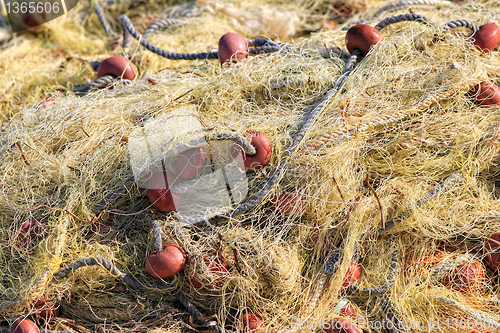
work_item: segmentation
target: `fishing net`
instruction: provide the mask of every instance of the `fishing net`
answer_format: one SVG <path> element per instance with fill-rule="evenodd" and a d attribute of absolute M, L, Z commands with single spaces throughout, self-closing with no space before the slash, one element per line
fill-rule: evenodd
<path fill-rule="evenodd" d="M 330 3 L 325 1 L 217 2 L 102 3 L 113 36 L 104 33 L 92 3 L 84 2 L 35 33 L 18 34 L 3 44 L 0 56 L 0 112 L 2 124 L 0 135 L 0 310 L 4 331 L 18 318 L 37 318 L 36 301 L 42 299 L 59 304 L 59 314 L 45 321 L 36 319 L 40 329 L 79 332 L 182 332 L 207 329 L 185 307 L 184 297 L 205 316 L 214 316 L 219 329 L 239 332 L 237 317 L 252 312 L 262 320 L 261 332 L 327 330 L 334 318 L 347 318 L 366 332 L 387 332 L 389 323 L 399 326 L 399 332 L 494 332 L 499 330 L 498 272 L 487 266 L 485 244 L 499 230 L 500 116 L 498 105 L 481 105 L 472 90 L 483 81 L 499 83 L 499 51 L 483 52 L 474 47 L 469 27 L 446 27 L 451 20 L 467 20 L 479 26 L 500 19 L 496 2 L 407 1 L 386 9 L 387 1 L 352 1 Z M 149 51 L 133 39 L 124 51 L 119 16 L 126 13 L 140 34 L 157 19 L 168 17 L 186 22 L 152 33 L 147 40 L 162 49 L 188 53 L 217 50 L 219 38 L 228 31 L 237 31 L 249 39 L 266 38 L 278 46 L 276 52 L 252 55 L 242 61 L 221 66 L 218 60 L 168 60 Z M 155 171 L 174 170 L 179 155 L 193 147 L 207 154 L 203 175 L 184 183 L 182 202 L 173 213 L 158 212 L 147 197 L 148 180 Z M 415 13 L 428 19 L 397 22 L 379 30 L 385 39 L 360 58 L 352 71 L 345 72 L 349 57 L 345 45 L 346 29 L 359 22 L 373 26 L 388 16 Z M 117 80 L 104 88 L 78 92 L 95 78 L 91 63 L 125 51 L 139 70 L 135 81 Z M 156 248 L 160 244 L 175 244 L 184 250 L 188 261 L 181 272 L 163 280 L 146 273 L 145 260 Z M 235 139 L 249 143 L 256 132 L 265 134 L 272 146 L 272 157 L 262 168 L 243 170 L 244 153 L 235 154 Z M 60 273 L 83 258 L 94 258 L 93 264 Z M 310 114 L 319 114 L 297 142 Z M 227 213 L 244 206 L 237 215 Z"/>

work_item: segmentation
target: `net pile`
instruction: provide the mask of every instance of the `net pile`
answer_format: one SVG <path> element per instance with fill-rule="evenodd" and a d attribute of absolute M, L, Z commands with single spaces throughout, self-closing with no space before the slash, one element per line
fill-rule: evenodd
<path fill-rule="evenodd" d="M 480 106 L 470 91 L 482 81 L 499 82 L 500 53 L 481 53 L 473 46 L 468 28 L 444 29 L 445 22 L 461 18 L 480 25 L 500 19 L 494 1 L 418 5 L 377 13 L 387 2 L 351 0 L 354 9 L 337 29 L 328 26 L 299 38 L 295 36 L 315 25 L 321 19 L 338 18 L 345 13 L 325 2 L 302 3 L 297 10 L 291 2 L 229 4 L 201 1 L 193 7 L 182 4 L 145 5 L 141 10 L 123 3 L 106 7 L 109 17 L 127 13 L 140 33 L 154 20 L 177 13 L 189 23 L 153 34 L 148 41 L 164 49 L 180 52 L 203 52 L 217 48 L 219 37 L 235 29 L 249 38 L 276 34 L 288 46 L 275 53 L 254 55 L 241 62 L 222 66 L 217 60 L 173 61 L 159 57 L 132 41 L 129 51 L 141 75 L 134 82 L 114 81 L 113 86 L 82 95 L 54 90 L 87 84 L 95 75 L 87 62 L 119 54 L 120 50 L 109 51 L 114 39 L 105 36 L 89 3 L 82 3 L 66 16 L 47 24 L 46 30 L 36 37 L 24 36 L 6 46 L 0 55 L 3 94 L 0 112 L 4 117 L 0 135 L 0 310 L 5 331 L 14 320 L 34 314 L 33 304 L 43 296 L 60 304 L 60 315 L 39 325 L 45 329 L 84 332 L 162 331 L 194 331 L 196 326 L 174 296 L 178 289 L 205 315 L 216 315 L 219 326 L 232 330 L 240 313 L 251 312 L 262 320 L 261 332 L 294 331 L 317 332 L 334 318 L 347 317 L 365 331 L 385 332 L 382 322 L 402 323 L 404 332 L 497 332 L 500 312 L 498 273 L 486 266 L 484 244 L 499 229 L 500 115 L 498 106 Z M 161 152 L 172 151 L 205 133 L 235 133 L 249 139 L 249 130 L 264 133 L 273 145 L 271 161 L 261 169 L 245 171 L 247 190 L 239 202 L 244 203 L 261 189 L 285 158 L 288 162 L 279 181 L 259 204 L 241 215 L 195 225 L 179 221 L 179 214 L 163 214 L 154 209 L 144 192 L 145 184 L 132 188 L 103 211 L 95 211 L 96 206 L 156 155 L 129 145 L 144 136 Z M 364 56 L 307 133 L 296 152 L 287 157 L 287 150 L 308 114 L 342 76 L 347 59 L 344 29 L 360 21 L 373 26 L 385 17 L 410 11 L 426 16 L 432 24 L 402 21 L 380 30 L 385 39 Z M 182 272 L 164 281 L 150 276 L 144 268 L 147 256 L 154 250 L 151 220 L 160 221 L 163 244 L 174 243 L 186 250 L 189 259 Z M 148 287 L 136 291 L 99 265 L 81 268 L 62 279 L 53 279 L 55 274 L 74 262 L 90 256 L 108 259 L 123 273 Z M 453 279 L 462 265 L 474 265 L 477 273 L 471 283 Z M 210 188 L 209 184 L 197 184 L 188 195 L 194 203 Z M 214 155 L 227 153 L 228 147 L 209 143 Z M 276 204 L 281 194 L 290 193 L 294 200 Z M 219 216 L 235 206 L 212 207 Z M 348 301 L 356 315 L 339 311 Z M 279 32 L 271 26 L 278 21 L 289 24 Z M 193 277 L 201 281 L 205 288 L 194 288 Z M 116 32 L 121 28 L 115 19 L 111 21 Z M 38 103 L 51 92 L 51 100 Z M 362 273 L 357 281 L 356 266 Z"/>

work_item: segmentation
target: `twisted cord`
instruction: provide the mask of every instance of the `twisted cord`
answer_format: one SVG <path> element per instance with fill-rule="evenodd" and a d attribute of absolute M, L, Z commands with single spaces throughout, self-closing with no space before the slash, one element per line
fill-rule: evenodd
<path fill-rule="evenodd" d="M 386 11 L 395 11 L 406 8 L 414 6 L 450 6 L 451 2 L 444 0 L 405 0 L 390 4 L 381 8 L 370 17 L 365 18 L 358 21 L 351 25 L 344 27 L 340 30 L 345 31 L 355 25 L 363 24 L 378 17 L 382 13 Z"/>
<path fill-rule="evenodd" d="M 374 13 L 372 17 L 376 17 L 383 12 L 388 11 L 394 11 L 407 8 L 413 6 L 430 6 L 441 5 L 448 6 L 451 4 L 449 1 L 437 0 L 404 0 L 398 2 L 392 3 L 381 8 Z"/>
<path fill-rule="evenodd" d="M 248 53 L 250 54 L 257 55 L 255 54 L 270 53 L 277 52 L 281 49 L 276 45 L 265 45 L 261 46 L 258 46 L 250 48 L 249 47 Z"/>
<path fill-rule="evenodd" d="M 330 256 L 325 264 L 325 268 L 324 269 L 326 274 L 330 276 L 332 276 L 336 270 L 339 264 L 343 257 L 343 251 L 341 250 L 334 250 L 332 255 Z"/>
<path fill-rule="evenodd" d="M 356 64 L 358 57 L 361 53 L 360 49 L 355 49 L 349 59 L 347 60 L 344 72 L 331 89 L 315 107 L 311 111 L 307 116 L 299 131 L 295 135 L 291 145 L 287 150 L 284 159 L 282 160 L 272 176 L 268 180 L 264 186 L 251 198 L 233 210 L 216 218 L 225 218 L 240 215 L 261 203 L 262 201 L 278 182 L 281 177 L 290 157 L 294 154 L 299 145 L 316 120 L 333 98 L 349 76 Z M 206 220 L 198 220 L 188 217 L 180 217 L 182 221 L 190 224 L 197 225 L 203 224 L 207 222 Z"/>
<path fill-rule="evenodd" d="M 204 328 L 217 333 L 224 333 L 222 332 L 230 333 L 234 333 L 228 330 L 224 330 L 221 326 L 219 326 L 215 320 L 212 320 L 205 317 L 187 298 L 180 290 L 174 294 L 179 301 L 188 311 L 192 316 L 203 323 Z"/>
<path fill-rule="evenodd" d="M 493 319 L 480 313 L 467 309 L 467 308 L 456 301 L 452 299 L 447 297 L 434 295 L 431 295 L 426 297 L 431 297 L 439 300 L 458 309 L 463 312 L 468 314 L 473 317 L 479 320 L 483 321 L 483 325 L 488 322 L 489 327 L 496 329 L 500 329 L 500 324 L 498 320 L 499 319 Z"/>
<path fill-rule="evenodd" d="M 360 288 L 353 285 L 349 286 L 349 292 L 359 292 L 372 295 L 380 295 L 385 293 L 392 287 L 394 283 L 397 270 L 398 259 L 399 255 L 397 251 L 394 251 L 391 256 L 391 262 L 390 271 L 388 275 L 384 284 L 378 287 L 366 288 Z"/>
<path fill-rule="evenodd" d="M 305 147 L 300 151 L 303 153 L 307 153 L 318 148 L 327 142 L 333 139 L 351 135 L 372 128 L 376 126 L 387 125 L 396 121 L 414 112 L 424 110 L 432 104 L 448 97 L 461 90 L 463 87 L 456 87 L 440 93 L 436 95 L 426 98 L 409 109 L 398 110 L 391 114 L 381 115 L 360 123 L 353 125 L 349 125 L 326 134 L 321 138 Z M 473 86 L 481 82 L 483 80 L 477 80 L 466 85 L 468 86 Z"/>
<path fill-rule="evenodd" d="M 391 333 L 398 333 L 402 331 L 402 324 L 395 314 L 395 310 L 390 299 L 388 295 L 383 295 L 380 302 L 382 310 L 383 318 L 387 324 L 386 323 L 386 328 L 384 332 Z"/>
<path fill-rule="evenodd" d="M 53 280 L 59 280 L 66 277 L 77 269 L 83 267 L 95 265 L 99 265 L 103 267 L 113 275 L 118 277 L 127 285 L 136 290 L 143 290 L 149 288 L 138 281 L 119 271 L 117 267 L 108 260 L 100 257 L 88 257 L 76 261 L 69 265 L 63 270 L 58 272 L 53 276 Z M 179 290 L 174 293 L 174 295 L 192 316 L 200 320 L 204 318 L 203 314 L 192 304 L 180 290 Z M 222 333 L 222 328 L 212 321 L 206 320 L 205 324 L 216 332 Z M 172 284 L 161 283 L 154 286 L 155 288 L 164 290 L 176 287 Z"/>
<path fill-rule="evenodd" d="M 102 26 L 107 34 L 110 36 L 114 36 L 116 34 L 109 24 L 106 18 L 102 8 L 99 3 L 98 0 L 95 0 L 94 9 Z"/>
<path fill-rule="evenodd" d="M 155 46 L 149 42 L 145 39 L 140 37 L 138 33 L 135 29 L 130 20 L 126 15 L 121 15 L 119 19 L 122 26 L 124 39 L 124 43 L 123 45 L 124 49 L 128 48 L 130 41 L 130 36 L 132 36 L 138 40 L 147 49 L 152 52 L 168 59 L 175 60 L 186 60 L 209 59 L 218 59 L 218 51 L 198 53 L 179 53 L 169 52 L 161 49 Z"/>
<path fill-rule="evenodd" d="M 159 221 L 157 220 L 150 220 L 150 225 L 152 229 L 153 235 L 153 239 L 154 249 L 158 252 L 162 251 L 163 248 L 162 244 L 161 229 L 161 225 Z"/>
<path fill-rule="evenodd" d="M 147 39 L 150 35 L 161 29 L 172 26 L 179 26 L 187 24 L 187 22 L 186 21 L 172 18 L 165 18 L 167 19 L 162 19 L 152 23 L 144 32 L 143 34 L 143 38 Z"/>
<path fill-rule="evenodd" d="M 93 211 L 97 216 L 106 206 L 115 202 L 120 198 L 131 190 L 135 185 L 137 180 L 144 179 L 151 175 L 154 171 L 163 169 L 162 163 L 166 157 L 173 157 L 175 153 L 174 149 L 172 149 L 157 157 L 141 170 L 137 172 L 137 176 L 131 176 L 121 185 L 103 199 L 94 207 Z M 192 140 L 187 143 L 187 146 L 195 146 L 212 141 L 232 141 L 239 145 L 244 150 L 245 154 L 252 155 L 256 153 L 255 147 L 253 147 L 249 141 L 243 137 L 235 133 L 210 133 L 203 136 L 199 137 Z"/>
<path fill-rule="evenodd" d="M 454 20 L 449 22 L 445 24 L 445 28 L 450 28 L 465 27 L 471 30 L 475 33 L 475 32 L 479 31 L 479 27 L 474 23 L 470 21 L 461 19 L 459 20 Z"/>
<path fill-rule="evenodd" d="M 83 258 L 76 261 L 67 266 L 66 268 L 54 274 L 53 281 L 56 281 L 65 278 L 76 270 L 80 268 L 89 266 L 98 265 L 104 268 L 109 271 L 112 275 L 121 279 L 124 283 L 130 287 L 135 290 L 143 290 L 150 289 L 151 287 L 162 290 L 167 289 L 171 289 L 176 286 L 173 284 L 165 284 L 165 283 L 149 286 L 143 284 L 131 277 L 123 273 L 112 263 L 108 260 L 104 258 L 96 257 L 86 257 L 88 258 Z"/>
<path fill-rule="evenodd" d="M 94 70 L 92 71 L 97 71 L 98 68 L 101 62 L 97 61 L 92 61 L 90 62 L 89 63 L 90 67 Z"/>
<path fill-rule="evenodd" d="M 307 303 L 307 307 L 305 308 L 303 312 L 306 317 L 306 319 L 308 315 L 312 314 L 315 309 L 320 298 L 324 291 L 328 277 L 326 274 L 324 274 L 320 273 L 319 275 L 318 273 L 318 279 L 314 285 L 314 289 L 312 293 L 309 295 Z"/>
<path fill-rule="evenodd" d="M 406 21 L 412 21 L 421 23 L 426 25 L 430 25 L 429 20 L 423 16 L 418 14 L 412 14 L 414 13 L 410 14 L 403 14 L 387 18 L 379 22 L 374 28 L 380 31 L 381 30 L 386 27 L 392 24 L 393 24 Z"/>
<path fill-rule="evenodd" d="M 105 87 L 113 83 L 113 82 L 118 78 L 112 75 L 107 75 L 96 79 L 86 86 L 76 91 L 79 93 L 84 93 L 99 89 L 100 88 Z"/>
<path fill-rule="evenodd" d="M 416 205 L 417 209 L 421 207 L 433 198 L 439 194 L 445 191 L 455 183 L 461 179 L 460 174 L 456 173 L 452 175 L 441 184 L 435 187 L 432 191 L 428 192 L 425 196 L 417 200 Z M 413 213 L 413 209 L 409 209 L 391 219 L 385 223 L 385 228 L 378 230 L 378 236 L 390 230 L 397 224 L 409 218 Z"/>

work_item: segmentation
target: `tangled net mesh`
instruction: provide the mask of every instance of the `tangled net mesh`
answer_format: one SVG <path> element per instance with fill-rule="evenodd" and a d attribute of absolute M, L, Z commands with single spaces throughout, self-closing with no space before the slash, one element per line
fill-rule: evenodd
<path fill-rule="evenodd" d="M 484 318 L 498 321 L 500 312 L 498 275 L 484 265 L 483 243 L 495 232 L 500 232 L 499 192 L 500 116 L 498 106 L 478 106 L 469 91 L 481 81 L 499 82 L 500 59 L 497 51 L 484 55 L 474 48 L 466 28 L 443 30 L 443 25 L 453 19 L 467 19 L 479 25 L 498 20 L 499 13 L 494 1 L 455 4 L 443 1 L 442 8 L 413 8 L 436 25 L 402 21 L 381 30 L 385 40 L 364 57 L 306 135 L 298 150 L 288 157 L 287 150 L 307 114 L 341 76 L 348 56 L 328 50 L 337 46 L 345 51 L 345 31 L 322 29 L 287 44 L 294 51 L 255 55 L 240 63 L 220 67 L 219 61 L 173 61 L 164 59 L 132 43 L 130 49 L 141 76 L 134 82 L 115 82 L 112 88 L 95 91 L 83 96 L 53 91 L 82 84 L 95 75 L 85 61 L 102 60 L 110 55 L 108 46 L 115 40 L 104 35 L 90 4 L 83 2 L 66 16 L 48 23 L 42 35 L 20 37 L 0 53 L 3 95 L 0 110 L 4 122 L 0 132 L 0 262 L 0 310 L 6 327 L 16 319 L 33 313 L 32 304 L 43 296 L 61 304 L 62 315 L 44 323 L 45 329 L 87 331 L 189 331 L 194 329 L 173 294 L 175 288 L 154 288 L 155 279 L 144 271 L 145 258 L 154 250 L 150 220 L 160 220 L 163 243 L 176 243 L 188 251 L 187 268 L 169 280 L 204 314 L 216 314 L 220 325 L 231 329 L 236 317 L 244 311 L 255 313 L 263 322 L 262 331 L 317 331 L 313 325 L 338 316 L 337 303 L 347 298 L 367 321 L 382 320 L 387 313 L 382 300 L 389 300 L 398 319 L 404 323 L 426 323 L 409 329 L 415 332 L 470 332 L 452 325 L 429 328 L 429 323 Z M 268 166 L 248 173 L 248 198 L 259 191 L 284 159 L 289 160 L 277 185 L 260 204 L 244 214 L 219 223 L 196 226 L 180 223 L 174 215 L 156 212 L 141 187 L 132 188 L 101 215 L 92 210 L 106 196 L 134 174 L 128 145 L 149 121 L 175 114 L 187 116 L 175 123 L 182 136 L 165 143 L 160 132 L 157 139 L 165 150 L 181 146 L 201 133 L 232 132 L 245 136 L 249 129 L 265 133 L 273 145 L 273 154 Z M 151 35 L 150 41 L 161 48 L 181 52 L 200 52 L 217 48 L 218 37 L 237 26 L 250 39 L 258 34 L 235 17 L 245 7 L 268 8 L 267 14 L 282 6 L 302 24 L 314 24 L 334 11 L 327 2 L 304 2 L 294 11 L 292 2 L 217 4 L 204 1 L 196 5 L 206 9 L 182 26 Z M 112 261 L 123 273 L 153 287 L 139 291 L 128 287 L 100 266 L 84 267 L 60 280 L 52 280 L 54 274 L 71 263 L 85 257 L 100 257 Z M 107 7 L 109 17 L 127 12 L 140 32 L 167 11 L 170 1 L 140 10 L 122 3 Z M 396 250 L 398 255 L 394 284 L 380 295 L 352 291 L 342 286 L 351 262 L 356 261 L 363 272 L 355 285 L 362 289 L 382 286 L 391 272 L 391 255 Z M 443 281 L 463 263 L 479 263 L 483 273 L 472 290 L 456 291 Z M 346 19 L 346 27 L 363 18 L 373 27 L 382 17 L 372 15 L 386 3 L 378 1 L 353 2 L 365 9 Z M 294 193 L 296 201 L 288 215 L 278 211 L 271 203 L 282 191 Z M 324 266 L 335 251 L 342 253 L 338 267 L 329 275 Z M 219 259 L 226 263 L 227 272 L 215 275 L 206 268 Z M 453 177 L 446 188 L 426 202 L 419 203 L 431 190 Z M 27 237 L 22 222 L 34 218 L 37 232 Z M 384 233 L 378 231 L 403 213 L 408 216 Z M 210 288 L 195 289 L 189 281 L 194 275 Z M 196 121 L 202 125 L 198 132 L 182 131 Z M 51 92 L 55 104 L 38 103 Z M 380 329 L 360 325 L 375 332 Z"/>

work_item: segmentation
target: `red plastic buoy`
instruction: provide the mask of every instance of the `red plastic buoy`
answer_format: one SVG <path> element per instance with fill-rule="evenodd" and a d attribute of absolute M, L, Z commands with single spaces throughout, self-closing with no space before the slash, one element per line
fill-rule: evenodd
<path fill-rule="evenodd" d="M 137 77 L 138 73 L 136 66 L 127 59 L 123 57 L 117 56 L 113 56 L 102 61 L 99 65 L 97 69 L 97 77 L 99 78 L 108 75 L 113 75 L 117 77 L 124 77 L 122 79 L 133 80 Z"/>
<path fill-rule="evenodd" d="M 172 212 L 181 204 L 182 200 L 182 196 L 180 193 L 179 195 L 172 193 L 170 189 L 169 180 L 175 180 L 175 175 L 170 171 L 156 171 L 153 175 L 149 180 L 147 186 L 147 194 L 150 201 L 155 208 L 162 212 Z"/>
<path fill-rule="evenodd" d="M 45 321 L 47 321 L 54 317 L 57 317 L 59 314 L 59 306 L 57 303 L 53 302 L 47 302 L 43 296 L 32 306 L 32 307 L 34 314 L 34 316 Z"/>
<path fill-rule="evenodd" d="M 319 249 L 319 254 L 321 258 L 327 258 L 328 254 L 335 248 L 334 240 L 331 234 L 328 230 L 327 233 L 322 239 L 320 236 L 321 231 L 324 230 L 319 227 L 314 228 L 309 237 L 308 240 L 309 247 L 316 249 L 320 248 Z"/>
<path fill-rule="evenodd" d="M 28 246 L 32 239 L 37 235 L 41 233 L 42 229 L 40 222 L 33 218 L 29 218 L 20 225 L 17 231 L 16 239 L 16 243 L 23 247 Z"/>
<path fill-rule="evenodd" d="M 490 105 L 500 105 L 500 88 L 492 82 L 484 81 L 472 89 L 469 94 L 472 96 L 479 105 L 489 106 Z"/>
<path fill-rule="evenodd" d="M 264 166 L 269 162 L 272 155 L 272 146 L 270 141 L 265 134 L 255 131 L 247 131 L 246 133 L 250 134 L 251 138 L 251 145 L 256 148 L 256 155 L 246 155 L 242 149 L 238 146 L 238 148 L 233 150 L 232 156 L 235 157 L 240 153 L 243 155 L 243 160 L 246 169 L 252 169 L 256 170 Z"/>
<path fill-rule="evenodd" d="M 240 315 L 237 319 L 235 323 L 235 327 L 237 328 L 239 332 L 248 332 L 253 331 L 258 329 L 262 326 L 262 322 L 260 318 L 255 315 L 251 313 L 245 313 Z"/>
<path fill-rule="evenodd" d="M 202 258 L 207 266 L 209 275 L 207 283 L 203 283 L 201 275 L 196 275 L 190 278 L 189 279 L 190 284 L 194 287 L 198 289 L 202 288 L 211 289 L 221 286 L 224 282 L 228 274 L 227 266 L 224 260 L 217 257 L 207 257 Z"/>
<path fill-rule="evenodd" d="M 46 13 L 42 11 L 41 13 L 36 13 L 24 12 L 21 16 L 21 20 L 24 28 L 28 29 L 27 30 L 35 33 L 43 30 L 43 24 L 45 23 L 46 17 Z"/>
<path fill-rule="evenodd" d="M 347 287 L 352 284 L 356 282 L 360 277 L 361 272 L 359 267 L 357 263 L 353 262 L 352 261 L 349 265 L 349 266 L 343 281 L 342 287 L 346 288 Z"/>
<path fill-rule="evenodd" d="M 206 157 L 207 148 L 204 146 L 196 148 L 192 148 L 182 152 L 178 155 L 175 161 L 175 170 L 181 179 L 188 180 L 195 178 L 203 167 Z"/>
<path fill-rule="evenodd" d="M 484 249 L 485 259 L 489 267 L 495 271 L 500 271 L 500 233 L 495 233 L 489 237 L 486 241 L 484 245 Z"/>
<path fill-rule="evenodd" d="M 448 286 L 457 291 L 464 292 L 468 292 L 478 288 L 485 279 L 485 272 L 481 262 L 475 260 L 463 264 L 456 268 L 454 272 L 444 277 L 443 280 L 444 285 Z"/>
<path fill-rule="evenodd" d="M 348 301 L 347 302 L 341 309 L 339 315 L 343 317 L 352 317 L 354 318 L 358 316 L 356 308 Z"/>
<path fill-rule="evenodd" d="M 371 26 L 364 24 L 359 24 L 352 27 L 347 31 L 346 36 L 346 47 L 351 54 L 354 50 L 354 49 L 359 48 L 364 54 L 368 53 L 371 47 L 383 41 L 384 37 L 382 35 L 379 31 Z"/>
<path fill-rule="evenodd" d="M 151 276 L 161 278 L 166 278 L 174 275 L 181 271 L 185 267 L 186 261 L 186 255 L 185 250 L 175 244 L 168 244 L 164 245 L 162 251 L 158 252 L 156 250 L 151 253 L 148 257 L 145 264 L 145 269 Z"/>
<path fill-rule="evenodd" d="M 474 34 L 471 35 L 474 39 L 473 43 L 476 47 L 480 51 L 485 53 L 493 51 L 500 41 L 500 28 L 497 24 L 493 23 L 488 23 L 481 26 L 479 30 Z"/>
<path fill-rule="evenodd" d="M 276 210 L 282 214 L 290 216 L 291 215 L 295 216 L 299 216 L 303 214 L 304 210 L 305 202 L 303 201 L 299 192 L 282 192 L 270 199 L 270 203 Z"/>
<path fill-rule="evenodd" d="M 10 328 L 9 332 L 12 333 L 37 333 L 40 331 L 39 330 L 35 323 L 28 319 L 20 319 L 16 321 L 15 321 Z"/>
<path fill-rule="evenodd" d="M 336 318 L 331 321 L 331 322 L 326 324 L 331 327 L 325 327 L 324 331 L 327 333 L 362 333 L 362 331 L 354 324 L 349 320 L 348 319 L 340 318 Z"/>
<path fill-rule="evenodd" d="M 234 63 L 247 57 L 248 55 L 248 47 L 245 38 L 239 34 L 234 32 L 230 32 L 223 35 L 220 39 L 218 44 L 219 58 L 221 65 L 225 63 L 229 60 Z"/>

